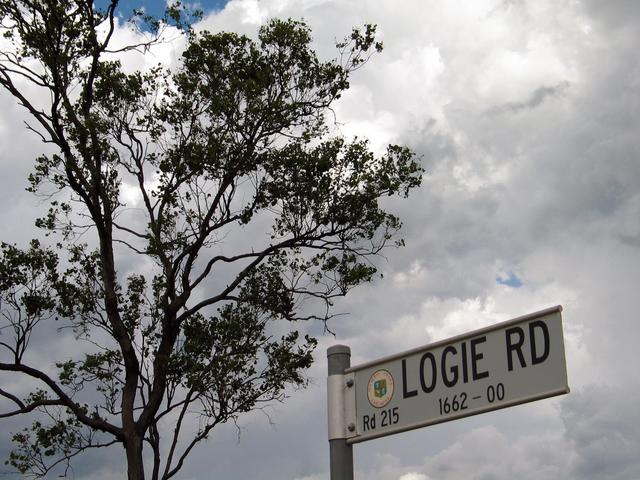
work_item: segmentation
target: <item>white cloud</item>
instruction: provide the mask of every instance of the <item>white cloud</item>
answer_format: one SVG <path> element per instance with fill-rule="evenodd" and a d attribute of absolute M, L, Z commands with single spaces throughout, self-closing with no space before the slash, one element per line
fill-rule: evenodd
<path fill-rule="evenodd" d="M 429 477 L 425 475 L 420 473 L 410 472 L 411 473 L 404 474 L 400 477 L 399 478 L 398 480 L 429 480 Z"/>
<path fill-rule="evenodd" d="M 513 438 L 502 433 L 492 426 L 475 429 L 464 435 L 459 440 L 425 462 L 424 469 L 434 478 L 444 480 L 464 478 L 481 479 L 487 478 L 500 479 L 517 478 L 522 479 L 565 478 L 571 461 L 570 451 L 562 436 L 554 433 L 537 435 L 535 439 L 525 436 Z"/>

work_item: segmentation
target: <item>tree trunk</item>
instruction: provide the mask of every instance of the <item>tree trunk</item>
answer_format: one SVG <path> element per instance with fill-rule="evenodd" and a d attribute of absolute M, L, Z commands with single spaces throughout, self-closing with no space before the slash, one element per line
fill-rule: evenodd
<path fill-rule="evenodd" d="M 125 447 L 127 459 L 127 468 L 128 480 L 144 480 L 145 477 L 142 450 L 143 443 L 142 438 L 137 435 L 134 435 L 125 441 Z"/>

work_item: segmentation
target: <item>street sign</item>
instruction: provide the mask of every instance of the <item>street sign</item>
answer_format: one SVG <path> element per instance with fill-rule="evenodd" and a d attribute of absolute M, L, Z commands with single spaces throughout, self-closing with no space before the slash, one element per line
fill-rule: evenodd
<path fill-rule="evenodd" d="M 344 376 L 345 387 L 341 390 L 345 396 L 343 420 L 346 424 L 344 431 L 348 443 L 354 443 L 553 396 L 570 392 L 567 379 L 561 314 L 562 308 L 558 306 L 385 358 L 346 369 Z"/>

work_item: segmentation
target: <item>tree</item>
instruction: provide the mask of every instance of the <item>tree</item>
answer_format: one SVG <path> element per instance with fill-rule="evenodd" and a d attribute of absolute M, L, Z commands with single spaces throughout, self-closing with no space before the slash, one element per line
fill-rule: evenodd
<path fill-rule="evenodd" d="M 0 85 L 26 109 L 32 122 L 26 126 L 54 151 L 36 158 L 28 189 L 46 199 L 50 208 L 35 224 L 47 235 L 22 249 L 3 242 L 0 254 L 1 347 L 0 370 L 5 380 L 19 376 L 30 379 L 33 389 L 28 395 L 0 388 L 4 418 L 28 415 L 33 424 L 12 435 L 16 446 L 7 462 L 21 472 L 43 477 L 54 468 L 65 474 L 72 458 L 92 448 L 120 445 L 124 448 L 129 479 L 174 477 L 191 451 L 216 426 L 283 397 L 287 385 L 304 386 L 315 339 L 299 333 L 301 321 L 329 321 L 333 299 L 372 279 L 377 270 L 370 260 L 395 238 L 401 221 L 379 205 L 383 196 L 405 196 L 420 183 L 422 171 L 410 149 L 392 144 L 383 155 L 374 155 L 366 140 L 331 137 L 326 113 L 349 85 L 349 76 L 382 46 L 374 40 L 375 27 L 368 25 L 337 45 L 338 59 L 322 62 L 311 48 L 311 30 L 303 22 L 273 20 L 260 29 L 256 40 L 233 33 L 194 32 L 180 3 L 170 6 L 164 19 L 155 21 L 136 11 L 131 25 L 146 24 L 140 43 L 115 47 L 117 0 L 100 9 L 90 0 L 0 0 L 0 14 L 5 46 L 0 55 Z M 161 65 L 142 71 L 126 71 L 118 57 L 125 52 L 145 52 L 165 40 L 167 32 L 180 32 L 186 42 L 180 65 L 173 70 Z M 40 330 L 76 336 L 77 352 L 62 352 L 54 367 L 35 364 L 28 347 Z M 137 191 L 137 208 L 126 208 L 123 190 Z"/>

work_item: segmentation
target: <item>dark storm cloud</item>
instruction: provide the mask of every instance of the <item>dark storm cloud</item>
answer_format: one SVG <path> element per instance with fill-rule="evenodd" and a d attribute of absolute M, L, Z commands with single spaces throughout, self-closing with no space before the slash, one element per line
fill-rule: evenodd
<path fill-rule="evenodd" d="M 488 111 L 489 114 L 494 114 L 517 113 L 524 110 L 529 110 L 537 107 L 550 98 L 563 95 L 570 85 L 569 82 L 566 81 L 552 86 L 543 86 L 536 89 L 531 94 L 526 100 L 519 102 L 510 102 L 490 108 Z"/>
<path fill-rule="evenodd" d="M 583 3 L 591 19 L 595 22 L 602 25 L 608 32 L 615 34 L 616 29 L 628 27 L 635 29 L 639 28 L 638 19 L 640 16 L 640 3 L 635 0 L 609 0 L 605 1 L 599 0 L 582 0 Z"/>
<path fill-rule="evenodd" d="M 606 479 L 611 480 L 640 478 L 640 465 L 637 457 L 640 450 L 640 425 L 637 400 L 640 388 L 636 378 L 630 378 L 625 386 L 593 385 L 574 393 L 562 402 L 561 415 L 565 425 L 566 437 L 572 444 L 572 449 L 576 457 L 572 461 L 571 478 L 590 480 Z"/>

